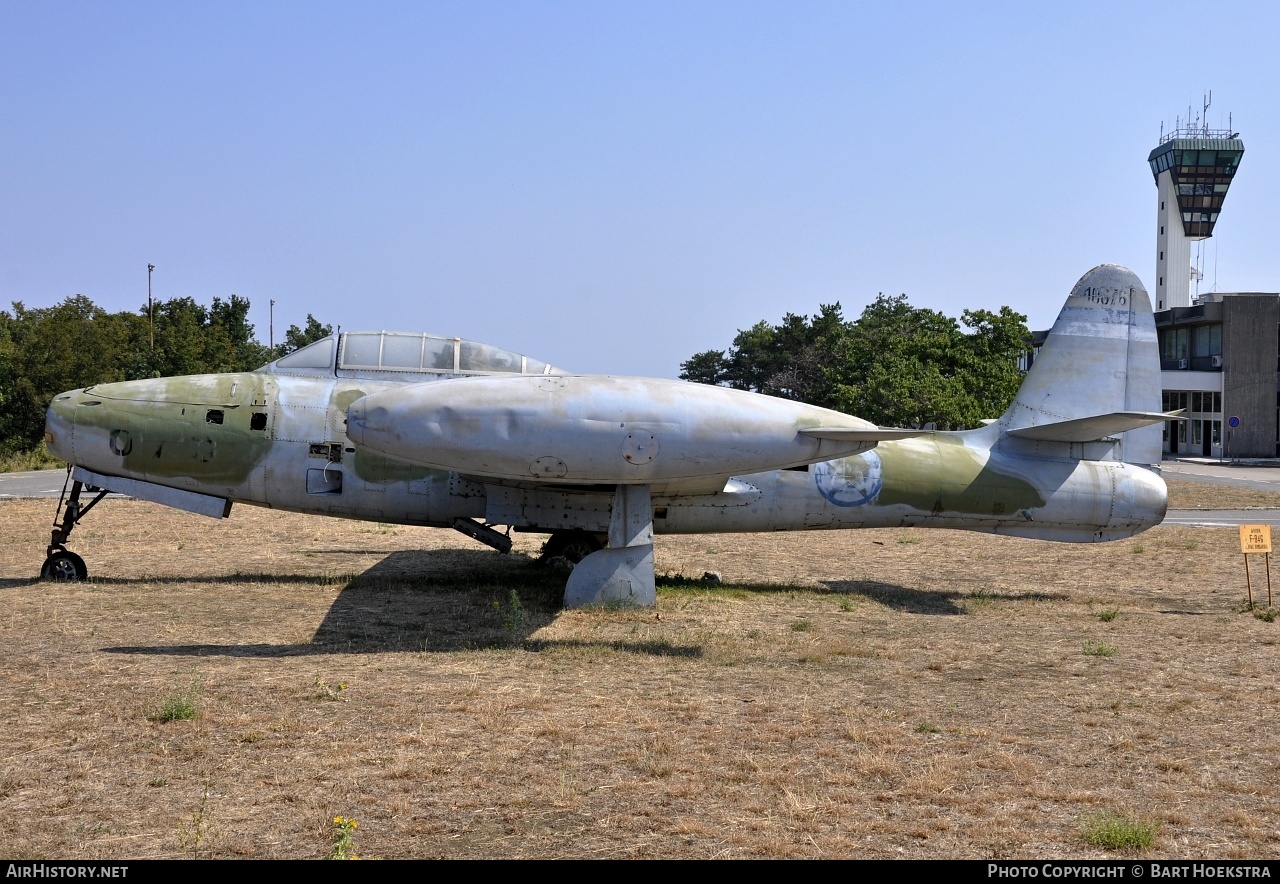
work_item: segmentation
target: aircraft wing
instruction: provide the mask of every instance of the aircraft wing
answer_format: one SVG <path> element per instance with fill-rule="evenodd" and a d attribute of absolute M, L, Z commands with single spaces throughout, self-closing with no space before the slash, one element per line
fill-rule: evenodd
<path fill-rule="evenodd" d="M 660 481 L 649 484 L 653 499 L 662 499 L 686 497 L 699 497 L 733 492 L 738 483 L 733 475 L 722 473 L 711 475 Z M 488 477 L 474 474 L 459 474 L 462 479 L 485 487 L 504 488 L 551 493 L 575 494 L 592 493 L 612 495 L 616 489 L 616 483 L 583 484 L 579 483 L 559 483 L 531 478 L 526 480 Z"/>
<path fill-rule="evenodd" d="M 1008 435 L 1029 440 L 1077 443 L 1099 441 L 1123 432 L 1167 421 L 1186 419 L 1182 411 L 1166 412 L 1117 412 L 1008 430 Z"/>
<path fill-rule="evenodd" d="M 817 439 L 844 442 L 856 442 L 875 443 L 883 441 L 892 441 L 928 435 L 931 431 L 923 430 L 883 428 L 854 429 L 833 427 L 829 428 L 800 429 L 799 434 Z"/>

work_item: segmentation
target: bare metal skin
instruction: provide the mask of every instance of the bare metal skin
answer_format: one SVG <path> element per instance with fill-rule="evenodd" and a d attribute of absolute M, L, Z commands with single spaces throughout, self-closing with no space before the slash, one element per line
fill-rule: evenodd
<path fill-rule="evenodd" d="M 230 502 L 387 522 L 456 528 L 500 549 L 509 542 L 493 525 L 581 540 L 589 553 L 570 577 L 566 603 L 653 602 L 652 534 L 740 532 L 901 526 L 962 528 L 1061 541 L 1102 541 L 1128 537 L 1160 523 L 1166 510 L 1166 488 L 1153 468 L 1160 460 L 1159 422 L 1177 416 L 1160 414 L 1159 360 L 1149 298 L 1135 274 L 1114 264 L 1090 270 L 1077 284 L 1014 402 L 1003 416 L 982 428 L 955 433 L 882 430 L 853 416 L 757 394 L 667 380 L 567 375 L 543 363 L 483 345 L 428 336 L 363 333 L 337 335 L 253 372 L 104 384 L 55 396 L 49 408 L 45 437 L 51 451 L 75 466 L 72 502 L 51 544 L 45 570 L 50 576 L 83 577 L 84 563 L 64 548 L 69 533 L 87 508 L 78 504 L 81 487 L 106 488 L 213 515 L 226 515 Z M 609 547 L 591 552 L 602 536 Z"/>

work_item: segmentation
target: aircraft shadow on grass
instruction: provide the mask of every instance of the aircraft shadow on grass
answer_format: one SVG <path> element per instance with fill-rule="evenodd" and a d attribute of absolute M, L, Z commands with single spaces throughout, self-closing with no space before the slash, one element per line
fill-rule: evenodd
<path fill-rule="evenodd" d="M 242 575 L 239 579 L 294 585 L 316 584 L 341 579 L 346 583 L 308 643 L 197 644 L 102 647 L 104 652 L 135 655 L 269 657 L 392 652 L 435 653 L 516 647 L 537 652 L 564 649 L 623 651 L 646 656 L 700 657 L 702 647 L 662 641 L 587 641 L 531 638 L 539 629 L 551 623 L 562 608 L 563 570 L 539 565 L 525 556 L 495 556 L 491 551 L 455 550 L 395 551 L 364 572 L 348 579 L 303 575 Z M 133 584 L 164 582 L 227 583 L 225 577 L 97 580 L 102 583 Z"/>
<path fill-rule="evenodd" d="M 860 596 L 895 610 L 913 614 L 956 615 L 968 614 L 971 610 L 965 605 L 990 601 L 1061 601 L 1070 597 L 1065 593 L 1037 591 L 1011 592 L 979 590 L 923 590 L 872 581 L 826 581 L 825 585 L 831 592 L 849 596 Z"/>

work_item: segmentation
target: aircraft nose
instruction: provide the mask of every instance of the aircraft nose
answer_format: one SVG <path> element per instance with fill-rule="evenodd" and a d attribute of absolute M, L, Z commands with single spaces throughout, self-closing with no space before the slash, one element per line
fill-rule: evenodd
<path fill-rule="evenodd" d="M 76 408 L 83 391 L 77 390 L 64 392 L 54 397 L 46 411 L 45 436 L 46 447 L 52 455 L 68 462 L 73 462 L 74 417 Z"/>

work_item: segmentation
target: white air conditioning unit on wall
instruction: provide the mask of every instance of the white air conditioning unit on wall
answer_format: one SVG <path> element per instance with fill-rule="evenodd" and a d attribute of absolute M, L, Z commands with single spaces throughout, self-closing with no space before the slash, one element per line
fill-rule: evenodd
<path fill-rule="evenodd" d="M 1178 360 L 1178 368 L 1184 370 L 1188 368 L 1188 359 L 1183 358 Z"/>
<path fill-rule="evenodd" d="M 1223 355 L 1212 355 L 1211 358 L 1211 363 L 1214 368 L 1219 368 L 1223 367 Z"/>

